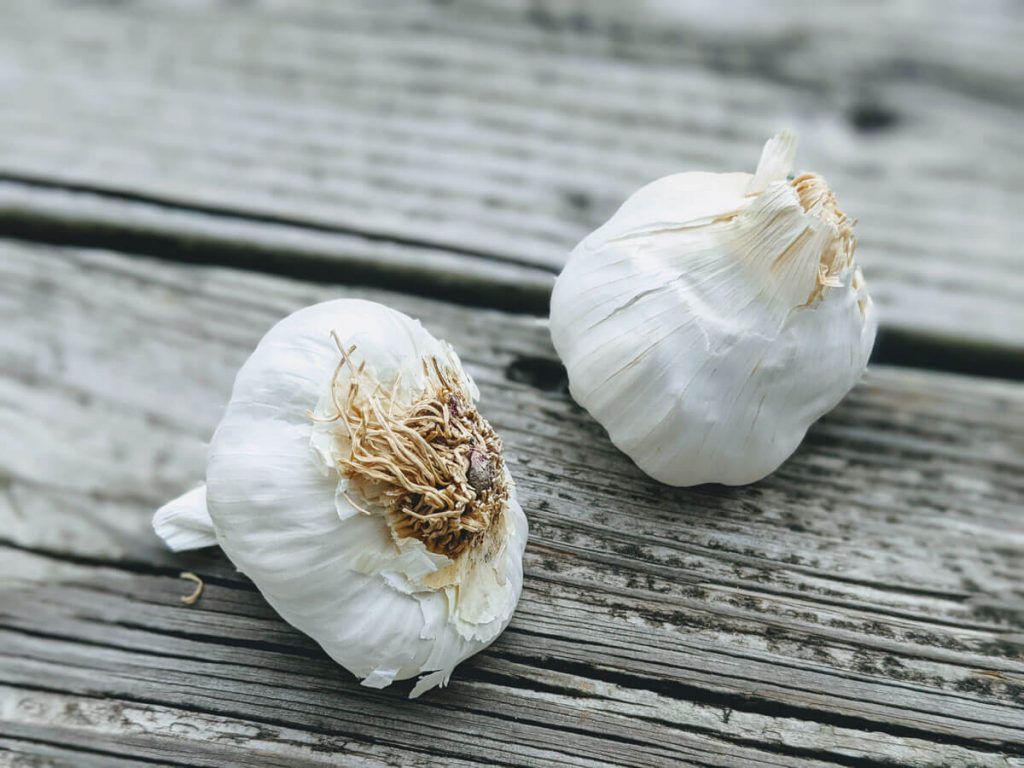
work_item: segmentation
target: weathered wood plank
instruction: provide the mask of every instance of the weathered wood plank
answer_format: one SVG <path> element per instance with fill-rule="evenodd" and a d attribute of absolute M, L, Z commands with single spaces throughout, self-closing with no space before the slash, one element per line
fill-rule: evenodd
<path fill-rule="evenodd" d="M 605 218 L 628 192 L 654 177 L 686 168 L 739 169 L 752 167 L 764 137 L 786 124 L 803 135 L 802 165 L 828 175 L 847 210 L 860 219 L 861 256 L 887 326 L 924 336 L 1022 351 L 1024 342 L 1019 244 L 1024 237 L 1021 124 L 1024 15 L 1014 3 L 813 3 L 785 7 L 745 5 L 742 12 L 725 13 L 712 1 L 690 4 L 501 0 L 435 3 L 282 1 L 100 4 L 20 0 L 7 4 L 0 34 L 0 176 L 137 195 L 163 204 L 194 206 L 439 246 L 507 272 L 509 261 L 551 273 L 580 236 Z M 61 212 L 32 198 L 19 207 L 45 222 Z M 188 226 L 190 221 L 163 210 L 158 228 Z M 362 261 L 348 246 L 331 255 L 345 265 Z M 426 257 L 410 264 L 437 276 Z M 534 274 L 535 303 L 544 290 Z"/>
<path fill-rule="evenodd" d="M 0 243 L 0 311 L 7 320 L 0 342 L 0 589 L 0 679 L 15 702 L 27 696 L 45 709 L 69 699 L 97 715 L 49 727 L 32 713 L 0 718 L 0 737 L 73 746 L 97 739 L 114 747 L 116 723 L 96 699 L 123 702 L 155 719 L 130 741 L 156 760 L 176 761 L 186 749 L 215 762 L 230 745 L 173 744 L 160 724 L 165 713 L 284 732 L 299 761 L 319 738 L 346 741 L 382 763 L 410 748 L 410 760 L 437 758 L 424 744 L 467 764 L 691 764 L 724 765 L 906 764 L 1019 765 L 1024 759 L 1024 618 L 1020 606 L 1024 535 L 1018 509 L 1024 488 L 1024 386 L 888 369 L 873 370 L 847 401 L 813 430 L 804 447 L 776 475 L 751 488 L 670 489 L 646 480 L 568 398 L 542 321 L 376 291 L 314 285 L 221 269 L 172 266 L 95 252 Z M 181 556 L 166 552 L 148 529 L 151 509 L 201 478 L 204 448 L 238 365 L 271 322 L 302 304 L 353 293 L 384 301 L 415 315 L 457 347 L 482 389 L 484 411 L 503 435 L 532 527 L 523 600 L 512 626 L 493 647 L 458 670 L 451 688 L 410 704 L 397 692 L 363 690 L 302 636 L 282 623 L 222 557 L 210 551 Z M 207 578 L 207 591 L 195 610 L 179 605 L 184 568 Z M 237 749 L 264 749 L 246 736 Z"/>
<path fill-rule="evenodd" d="M 549 270 L 482 255 L 332 229 L 269 220 L 112 197 L 108 195 L 0 180 L 0 230 L 12 237 L 52 243 L 76 243 L 84 239 L 94 245 L 132 253 L 142 253 L 177 261 L 218 264 L 278 273 L 310 280 L 344 281 L 348 284 L 384 284 L 390 289 L 429 295 L 443 294 L 447 300 L 545 315 L 554 275 Z"/>
<path fill-rule="evenodd" d="M 22 669 L 0 661 L 4 676 L 69 687 L 82 694 L 172 700 L 186 708 L 225 708 L 224 698 L 198 686 L 191 694 L 179 689 L 182 681 L 196 675 L 215 676 L 218 690 L 232 689 L 246 704 L 230 703 L 255 718 L 267 717 L 269 706 L 277 723 L 294 718 L 302 727 L 310 727 L 308 701 L 319 701 L 322 689 L 345 685 L 345 673 L 318 655 L 312 642 L 276 627 L 269 616 L 258 624 L 233 620 L 240 607 L 261 617 L 268 611 L 254 592 L 210 585 L 216 605 L 203 606 L 209 613 L 198 628 L 175 600 L 183 585 L 172 577 L 143 577 L 57 563 L 65 578 L 63 589 L 36 589 L 13 612 L 7 626 L 47 624 L 44 636 L 2 633 L 5 644 L 25 658 L 49 661 Z M 533 641 L 529 634 L 509 647 L 501 648 L 472 662 L 443 705 L 467 708 L 478 715 L 515 712 L 520 721 L 533 717 L 554 727 L 577 729 L 581 725 L 626 740 L 665 742 L 668 727 L 706 730 L 740 745 L 775 739 L 793 755 L 819 755 L 825 742 L 839 762 L 843 756 L 900 759 L 902 764 L 930 764 L 955 758 L 973 765 L 1005 765 L 1006 756 L 985 753 L 955 745 L 815 722 L 799 717 L 734 710 L 725 702 L 690 702 L 666 691 L 644 690 L 516 660 L 515 645 Z M 394 717 L 394 699 L 359 690 L 360 710 L 373 719 Z M 766 762 L 755 752 L 735 751 L 728 753 L 740 766 Z M 340 715 L 333 722 L 315 721 L 324 728 L 339 728 Z M 95 647 L 119 649 L 117 654 L 98 654 Z M 215 638 L 224 633 L 231 645 L 219 645 Z M 50 715 L 32 715 L 40 727 Z M 263 623 L 271 629 L 270 637 L 262 635 Z M 239 653 L 248 657 L 240 669 Z M 366 735 L 367 723 L 356 726 Z M 201 744 L 186 747 L 201 752 Z M 97 678 L 97 666 L 106 673 Z"/>
<path fill-rule="evenodd" d="M 119 765 L 118 756 L 124 761 L 156 761 L 178 765 L 251 768 L 305 768 L 338 764 L 339 756 L 344 756 L 344 765 L 356 768 L 385 765 L 421 768 L 438 764 L 429 755 L 417 754 L 412 748 L 362 743 L 343 736 L 333 736 L 197 711 L 104 697 L 97 698 L 49 692 L 45 690 L 0 686 L 0 728 L 20 738 L 35 738 L 44 743 L 55 741 L 75 747 L 70 765 L 94 764 L 88 762 L 89 753 L 96 753 L 94 765 Z M 450 764 L 459 768 L 482 765 L 453 759 Z"/>
<path fill-rule="evenodd" d="M 0 737 L 0 767 L 5 768 L 137 768 L 139 761 L 135 759 L 125 759 L 106 753 L 76 749 L 70 749 L 43 741 Z M 175 768 L 174 764 L 161 761 L 153 761 L 147 760 L 144 765 L 159 768 Z"/>

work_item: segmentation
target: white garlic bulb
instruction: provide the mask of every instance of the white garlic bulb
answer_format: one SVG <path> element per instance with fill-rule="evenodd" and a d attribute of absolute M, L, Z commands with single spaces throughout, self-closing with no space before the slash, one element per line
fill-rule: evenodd
<path fill-rule="evenodd" d="M 877 324 L 861 272 L 855 262 L 852 223 L 840 209 L 824 179 L 813 173 L 787 180 L 795 155 L 796 137 L 784 132 L 766 143 L 756 173 L 683 173 L 662 178 L 640 189 L 601 227 L 576 246 L 554 287 L 549 324 L 555 347 L 567 368 L 572 396 L 606 428 L 612 441 L 653 478 L 678 487 L 713 482 L 735 485 L 756 481 L 775 470 L 797 447 L 811 424 L 841 401 L 865 368 L 874 342 Z"/>
<path fill-rule="evenodd" d="M 451 347 L 430 335 L 417 321 L 377 303 L 340 299 L 301 309 L 271 328 L 237 375 L 231 399 L 209 447 L 206 485 L 164 506 L 153 519 L 156 532 L 175 550 L 219 544 L 238 569 L 247 575 L 284 619 L 316 640 L 331 657 L 375 688 L 428 672 L 413 689 L 412 697 L 446 681 L 456 665 L 494 640 L 508 623 L 520 596 L 527 524 L 502 457 L 500 440 L 474 407 L 479 393 Z"/>

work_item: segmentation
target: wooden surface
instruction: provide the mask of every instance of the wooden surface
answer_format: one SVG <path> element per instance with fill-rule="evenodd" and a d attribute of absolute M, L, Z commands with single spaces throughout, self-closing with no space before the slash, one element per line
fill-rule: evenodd
<path fill-rule="evenodd" d="M 1024 357 L 1021 122 L 1024 15 L 1019 4 L 938 2 L 746 4 L 553 0 L 87 2 L 9 0 L 0 23 L 0 601 L 0 766 L 523 766 L 1024 766 L 1024 385 L 1016 381 L 941 373 L 923 367 L 1020 374 Z M 531 528 L 523 598 L 508 632 L 454 672 L 450 687 L 408 702 L 408 685 L 368 690 L 282 621 L 217 550 L 174 555 L 150 531 L 152 510 L 203 479 L 205 444 L 224 407 L 235 372 L 264 331 L 292 309 L 349 294 L 379 300 L 413 315 L 457 348 L 482 390 L 482 410 L 501 434 Z M 565 252 L 640 183 L 683 168 L 750 168 L 765 137 L 784 124 L 803 135 L 801 166 L 823 171 L 860 224 L 861 258 L 883 314 L 882 360 L 775 475 L 748 488 L 669 489 L 644 477 L 571 400 L 544 321 L 549 288 Z M 184 569 L 201 574 L 207 589 L 195 607 L 181 605 Z"/>
<path fill-rule="evenodd" d="M 203 475 L 204 449 L 238 366 L 264 331 L 284 313 L 352 290 L 225 270 L 169 265 L 103 253 L 6 243 L 0 250 L 0 305 L 9 321 L 0 346 L 0 428 L 6 437 L 0 452 L 3 607 L 0 634 L 0 731 L 15 750 L 82 750 L 77 759 L 105 764 L 108 755 L 208 765 L 333 763 L 339 754 L 397 764 L 451 757 L 452 764 L 797 765 L 1024 765 L 1024 672 L 1020 581 L 1024 535 L 1018 509 L 1024 482 L 1024 390 L 1018 385 L 921 372 L 876 369 L 842 406 L 816 426 L 797 455 L 770 479 L 749 488 L 672 490 L 643 477 L 569 399 L 542 321 L 384 292 L 356 292 L 413 314 L 459 349 L 483 393 L 482 408 L 503 437 L 531 524 L 523 599 L 511 627 L 492 648 L 459 668 L 449 688 L 408 703 L 402 690 L 373 691 L 360 687 L 306 638 L 277 619 L 248 582 L 214 551 L 175 556 L 149 531 L 150 510 Z M 178 602 L 192 587 L 176 577 L 182 569 L 197 571 L 209 584 L 193 609 Z"/>
<path fill-rule="evenodd" d="M 799 165 L 830 178 L 845 209 L 859 220 L 860 256 L 886 327 L 914 337 L 1011 349 L 1024 362 L 1024 314 L 1020 243 L 1024 238 L 1024 141 L 1020 129 L 1024 104 L 1024 15 L 1016 2 L 745 3 L 729 13 L 716 3 L 469 0 L 438 2 L 281 0 L 111 3 L 8 0 L 0 27 L 0 175 L 0 229 L 20 233 L 30 222 L 90 245 L 119 218 L 109 205 L 92 205 L 95 226 L 79 212 L 75 229 L 36 198 L 40 189 L 90 193 L 111 204 L 125 197 L 147 205 L 170 243 L 187 251 L 195 237 L 182 214 L 202 211 L 229 228 L 243 220 L 317 227 L 343 278 L 351 261 L 365 272 L 367 259 L 351 245 L 365 236 L 409 246 L 423 270 L 437 274 L 436 248 L 447 250 L 449 263 L 480 278 L 492 267 L 503 289 L 513 266 L 530 275 L 534 307 L 543 304 L 550 282 L 570 248 L 641 184 L 677 170 L 753 170 L 764 139 L 787 125 L 803 136 Z"/>

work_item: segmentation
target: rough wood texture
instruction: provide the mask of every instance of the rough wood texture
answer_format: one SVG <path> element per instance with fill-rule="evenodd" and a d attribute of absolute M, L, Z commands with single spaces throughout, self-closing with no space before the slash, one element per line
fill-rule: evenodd
<path fill-rule="evenodd" d="M 272 321 L 302 305 L 355 292 L 222 269 L 172 266 L 104 253 L 0 243 L 0 372 L 0 750 L 0 764 L 116 765 L 139 760 L 190 765 L 394 765 L 445 765 L 1024 766 L 1024 536 L 1019 507 L 1024 487 L 1024 386 L 879 368 L 811 432 L 804 446 L 775 476 L 752 487 L 673 490 L 643 478 L 568 397 L 542 321 L 375 291 L 357 292 L 409 312 L 456 346 L 483 390 L 482 408 L 503 436 L 532 526 L 523 599 L 511 627 L 494 646 L 458 669 L 449 688 L 408 703 L 400 690 L 366 690 L 280 619 L 215 550 L 177 556 L 164 550 L 148 527 L 152 508 L 202 478 L 204 447 L 240 362 Z M 193 609 L 178 602 L 192 587 L 176 575 L 192 569 L 207 580 L 206 593 Z"/>
<path fill-rule="evenodd" d="M 321 3 L 308 0 L 95 3 L 16 0 L 6 3 L 0 38 L 0 177 L 144 198 L 185 241 L 191 222 L 178 207 L 327 228 L 344 236 L 370 235 L 445 248 L 500 272 L 510 263 L 532 267 L 535 305 L 570 247 L 641 183 L 679 169 L 751 169 L 764 139 L 785 124 L 803 135 L 802 167 L 818 169 L 832 181 L 845 208 L 860 219 L 861 257 L 888 327 L 922 336 L 1024 351 L 1020 242 L 1024 239 L 1021 120 L 1024 103 L 1024 16 L 1018 3 L 892 2 L 743 5 L 728 12 L 717 3 L 521 0 Z M 47 227 L 61 222 L 59 212 L 32 199 L 20 205 Z M 358 267 L 361 260 L 344 243 L 332 257 Z M 414 252 L 411 262 L 436 275 L 430 254 Z M 0 223 L 10 231 L 11 215 L 0 210 Z M 94 232 L 80 220 L 82 243 Z"/>
<path fill-rule="evenodd" d="M 86 239 L 91 244 L 128 252 L 153 255 L 170 260 L 227 265 L 309 279 L 385 285 L 390 289 L 429 295 L 440 294 L 452 301 L 546 315 L 553 274 L 545 269 L 445 249 L 311 226 L 160 205 L 146 201 L 114 198 L 109 195 L 0 180 L 0 230 L 11 236 L 30 240 L 67 244 Z"/>

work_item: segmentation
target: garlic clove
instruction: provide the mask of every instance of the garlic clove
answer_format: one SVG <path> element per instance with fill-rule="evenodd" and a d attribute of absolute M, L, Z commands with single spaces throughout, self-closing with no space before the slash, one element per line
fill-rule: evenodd
<path fill-rule="evenodd" d="M 216 545 L 217 541 L 214 527 L 207 510 L 206 495 L 206 486 L 203 485 L 166 504 L 155 513 L 153 523 L 155 531 L 173 551 L 182 551 Z"/>
<path fill-rule="evenodd" d="M 604 225 L 577 245 L 557 281 L 552 296 L 550 325 L 553 342 L 568 371 L 572 395 L 608 430 L 611 440 L 652 477 L 672 485 L 751 483 L 774 470 L 796 449 L 810 424 L 838 403 L 865 368 L 877 327 L 863 279 L 854 261 L 852 227 L 821 178 L 809 173 L 788 182 L 796 139 L 786 132 L 767 142 L 756 174 L 689 173 L 666 177 L 641 189 Z"/>
<path fill-rule="evenodd" d="M 479 394 L 454 352 L 405 315 L 371 302 L 341 299 L 300 310 L 271 329 L 238 374 L 230 402 L 212 440 L 207 465 L 206 505 L 218 544 L 284 619 L 315 639 L 331 657 L 363 679 L 364 684 L 377 687 L 426 673 L 413 695 L 446 681 L 457 664 L 493 641 L 509 622 L 522 588 L 522 555 L 527 535 L 526 521 L 500 455 L 491 458 L 502 472 L 495 487 L 508 496 L 478 495 L 465 510 L 475 511 L 481 499 L 503 499 L 483 528 L 479 518 L 465 518 L 474 530 L 461 533 L 458 515 L 441 545 L 427 531 L 408 527 L 390 500 L 411 498 L 400 487 L 347 472 L 343 465 L 355 456 L 353 434 L 340 418 L 330 422 L 331 409 L 355 388 L 364 387 L 358 405 L 364 420 L 375 402 L 388 429 L 416 431 L 406 425 L 425 423 L 439 441 L 433 421 L 400 421 L 409 407 L 435 392 L 439 381 L 426 362 L 439 361 L 455 398 L 444 404 L 453 429 L 460 425 L 452 408 L 459 407 L 465 420 L 476 419 L 474 401 Z M 401 456 L 381 454 L 366 458 L 372 470 Z M 164 519 L 175 517 L 164 512 L 157 532 L 175 540 Z M 461 432 L 458 439 L 477 440 L 476 432 Z M 483 431 L 487 422 L 471 422 Z M 171 510 L 187 506 L 172 501 Z"/>

